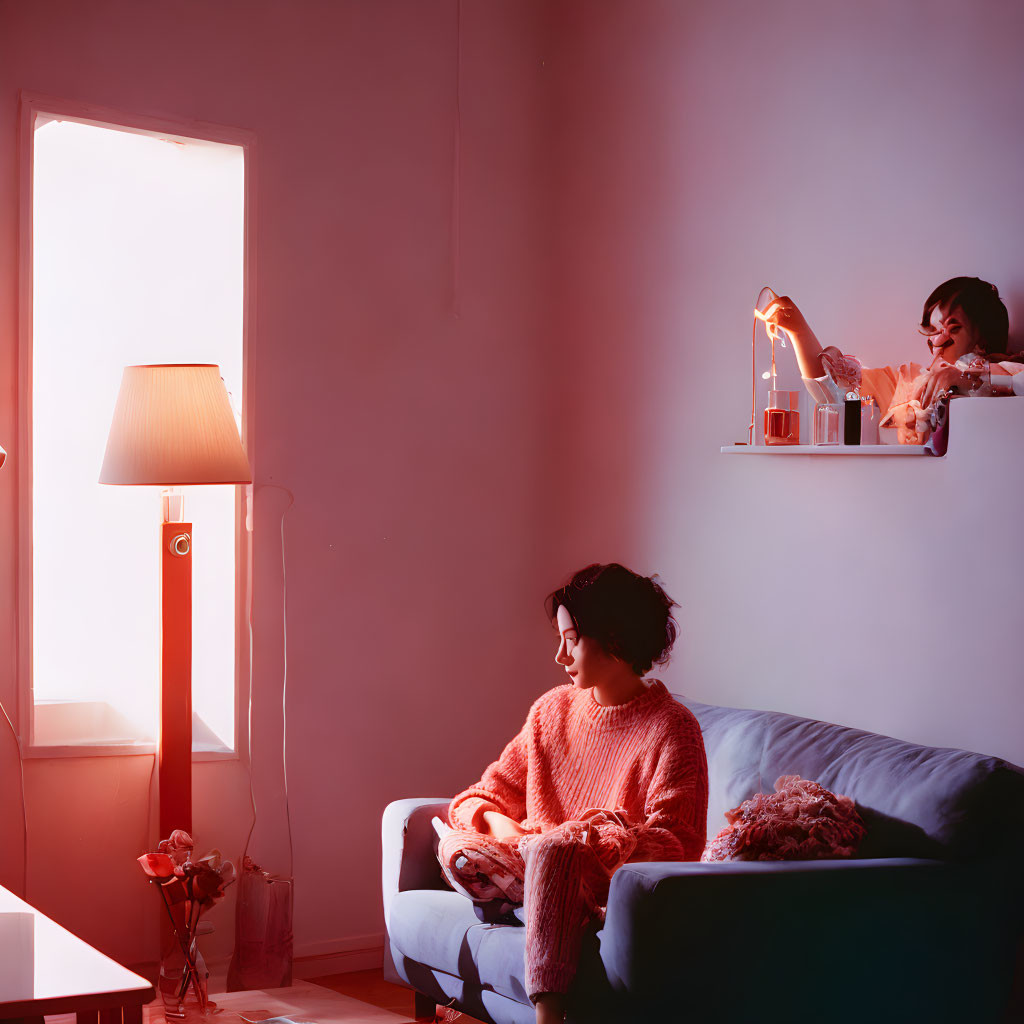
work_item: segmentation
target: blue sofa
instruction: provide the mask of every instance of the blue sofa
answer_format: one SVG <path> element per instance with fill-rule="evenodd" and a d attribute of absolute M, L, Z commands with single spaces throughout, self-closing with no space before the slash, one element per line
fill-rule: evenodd
<path fill-rule="evenodd" d="M 1024 770 L 1002 760 L 964 751 L 920 746 L 876 734 L 784 714 L 706 705 L 678 698 L 695 713 L 703 730 L 710 775 L 709 834 L 725 825 L 724 812 L 787 774 L 798 774 L 855 799 L 868 833 L 855 859 L 807 862 L 641 863 L 624 865 L 613 877 L 604 927 L 588 933 L 567 1016 L 569 1024 L 674 1020 L 840 1024 L 844 1022 L 978 1022 L 1018 1020 L 1008 1008 L 1016 953 L 1024 925 L 1021 870 L 1024 833 Z M 480 922 L 467 899 L 447 889 L 437 866 L 431 816 L 444 814 L 449 798 L 396 800 L 383 817 L 383 896 L 387 932 L 385 975 L 417 991 L 417 1015 L 445 1002 L 493 1024 L 530 1024 L 535 1017 L 523 985 L 524 927 Z"/>

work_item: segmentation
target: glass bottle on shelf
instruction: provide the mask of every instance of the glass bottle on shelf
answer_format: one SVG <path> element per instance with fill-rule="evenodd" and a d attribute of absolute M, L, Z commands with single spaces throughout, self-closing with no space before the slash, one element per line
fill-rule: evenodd
<path fill-rule="evenodd" d="M 768 390 L 768 406 L 764 411 L 764 440 L 766 445 L 797 445 L 800 441 L 800 415 L 798 409 L 800 391 L 780 390 Z"/>
<path fill-rule="evenodd" d="M 843 403 L 820 403 L 815 406 L 813 430 L 813 444 L 819 446 L 839 445 L 842 441 L 842 427 L 844 419 L 845 407 Z"/>

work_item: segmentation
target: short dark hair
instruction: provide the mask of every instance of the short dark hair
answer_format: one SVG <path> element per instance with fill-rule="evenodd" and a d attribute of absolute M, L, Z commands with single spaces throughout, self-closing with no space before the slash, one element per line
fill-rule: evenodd
<path fill-rule="evenodd" d="M 567 609 L 581 635 L 596 640 L 607 653 L 628 663 L 638 675 L 643 676 L 656 664 L 665 664 L 679 632 L 670 609 L 678 606 L 657 582 L 657 576 L 644 577 L 617 563 L 603 564 L 594 563 L 575 573 L 567 584 L 547 595 L 545 607 L 550 619 L 555 619 L 559 604 Z"/>
<path fill-rule="evenodd" d="M 959 306 L 965 316 L 978 330 L 982 345 L 988 354 L 1003 353 L 1007 352 L 1009 319 L 1007 310 L 995 286 L 976 277 L 955 277 L 938 286 L 925 301 L 922 315 L 921 328 L 930 328 L 930 318 L 933 311 L 938 305 L 946 305 L 948 309 Z"/>

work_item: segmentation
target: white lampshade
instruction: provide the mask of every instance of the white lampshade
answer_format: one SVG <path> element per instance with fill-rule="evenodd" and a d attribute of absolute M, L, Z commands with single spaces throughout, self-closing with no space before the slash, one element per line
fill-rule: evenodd
<path fill-rule="evenodd" d="M 99 480 L 106 484 L 139 485 L 234 484 L 251 482 L 251 473 L 217 364 L 164 364 L 128 366 L 124 369 Z"/>

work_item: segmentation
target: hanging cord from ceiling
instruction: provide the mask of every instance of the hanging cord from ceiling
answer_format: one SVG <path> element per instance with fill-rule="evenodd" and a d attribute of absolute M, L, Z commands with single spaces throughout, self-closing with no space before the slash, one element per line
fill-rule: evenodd
<path fill-rule="evenodd" d="M 462 87 L 462 0 L 455 0 L 456 29 L 454 130 L 453 135 L 453 170 L 451 208 L 452 305 L 453 318 L 459 319 L 461 315 L 461 243 L 462 229 L 461 222 L 462 144 L 462 114 L 461 109 Z"/>

